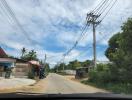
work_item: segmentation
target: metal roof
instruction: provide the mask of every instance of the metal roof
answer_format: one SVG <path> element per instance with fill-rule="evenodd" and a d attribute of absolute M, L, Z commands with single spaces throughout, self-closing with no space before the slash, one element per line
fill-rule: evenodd
<path fill-rule="evenodd" d="M 7 55 L 4 50 L 0 47 L 0 57 L 6 57 Z"/>
<path fill-rule="evenodd" d="M 0 62 L 16 62 L 16 60 L 11 58 L 0 58 Z"/>

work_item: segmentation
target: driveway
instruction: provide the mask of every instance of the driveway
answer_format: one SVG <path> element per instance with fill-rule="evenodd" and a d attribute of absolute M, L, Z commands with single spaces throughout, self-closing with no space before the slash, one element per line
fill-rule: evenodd
<path fill-rule="evenodd" d="M 36 81 L 31 79 L 19 78 L 14 78 L 8 79 L 0 78 L 0 93 L 6 92 L 13 89 L 17 89 L 22 87 L 25 86 L 34 84 Z"/>

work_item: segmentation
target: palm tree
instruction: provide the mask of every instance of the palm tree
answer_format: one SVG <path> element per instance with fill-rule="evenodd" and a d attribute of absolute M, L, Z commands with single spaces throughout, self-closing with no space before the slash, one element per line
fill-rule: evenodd
<path fill-rule="evenodd" d="M 22 56 L 20 57 L 23 57 L 26 52 L 26 49 L 23 47 L 21 51 L 22 52 Z"/>

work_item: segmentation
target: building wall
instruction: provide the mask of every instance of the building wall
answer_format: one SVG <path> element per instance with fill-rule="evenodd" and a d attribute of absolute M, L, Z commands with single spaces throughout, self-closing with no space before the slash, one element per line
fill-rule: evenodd
<path fill-rule="evenodd" d="M 6 72 L 5 67 L 5 66 L 9 68 L 12 68 L 12 72 L 14 70 L 15 64 L 14 62 L 0 62 L 0 77 L 5 77 Z M 13 76 L 11 72 L 10 77 L 12 77 Z"/>
<path fill-rule="evenodd" d="M 76 71 L 74 70 L 64 70 L 65 73 L 71 75 L 75 75 L 76 73 Z"/>
<path fill-rule="evenodd" d="M 16 66 L 13 70 L 13 76 L 17 77 L 18 78 L 27 78 L 28 76 L 28 74 L 30 70 L 30 66 L 26 63 L 16 63 Z"/>

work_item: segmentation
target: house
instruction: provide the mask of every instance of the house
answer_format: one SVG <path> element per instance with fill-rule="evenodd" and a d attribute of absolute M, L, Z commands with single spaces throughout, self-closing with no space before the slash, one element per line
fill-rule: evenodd
<path fill-rule="evenodd" d="M 29 73 L 31 73 L 33 78 L 39 78 L 39 75 L 40 69 L 42 65 L 40 65 L 40 63 L 38 61 L 32 60 L 28 62 L 29 64 L 30 69 Z"/>
<path fill-rule="evenodd" d="M 0 58 L 6 58 L 7 56 L 7 55 L 4 50 L 0 47 Z"/>
<path fill-rule="evenodd" d="M 10 78 L 11 75 L 14 70 L 16 60 L 12 58 L 8 58 L 8 57 L 4 50 L 0 47 L 0 77 Z"/>
<path fill-rule="evenodd" d="M 75 75 L 76 73 L 76 71 L 74 70 L 64 70 L 65 73 L 69 75 Z"/>
<path fill-rule="evenodd" d="M 33 79 L 37 77 L 39 77 L 40 69 L 41 66 L 38 61 L 33 60 L 31 61 L 26 61 L 21 59 L 15 58 L 9 58 L 3 49 L 0 47 L 0 77 L 7 77 L 9 78 L 11 74 L 12 77 L 19 78 L 33 78 Z"/>
<path fill-rule="evenodd" d="M 40 65 L 38 61 L 33 60 L 31 61 L 27 61 L 20 59 L 16 58 L 16 66 L 14 70 L 14 76 L 17 78 L 34 78 L 32 79 L 37 78 L 39 77 L 39 73 L 41 65 Z"/>
<path fill-rule="evenodd" d="M 16 68 L 15 66 L 13 74 L 15 78 L 28 78 L 28 73 L 30 69 L 28 62 L 29 61 L 27 61 L 21 59 L 15 58 L 16 60 L 16 65 L 15 63 Z"/>

